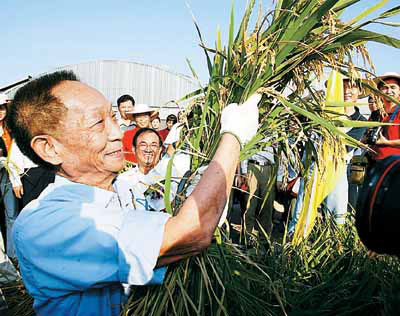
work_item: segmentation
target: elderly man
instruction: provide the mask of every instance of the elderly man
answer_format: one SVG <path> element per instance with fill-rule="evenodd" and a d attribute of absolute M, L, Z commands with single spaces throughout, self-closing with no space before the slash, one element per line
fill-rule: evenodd
<path fill-rule="evenodd" d="M 381 121 L 387 123 L 393 123 L 400 124 L 400 113 L 399 109 L 400 99 L 400 74 L 392 72 L 390 73 L 386 73 L 382 76 L 378 77 L 376 81 L 379 90 L 384 94 L 385 94 L 391 98 L 385 97 L 383 99 L 384 105 L 384 109 L 387 114 L 387 116 Z M 383 126 L 382 133 L 376 142 L 376 146 L 372 146 L 376 153 L 371 157 L 375 160 L 381 160 L 394 155 L 400 155 L 400 131 L 398 125 L 392 125 L 388 126 Z"/>
<path fill-rule="evenodd" d="M 132 163 L 137 163 L 136 157 L 132 149 L 132 141 L 137 131 L 141 128 L 151 128 L 151 115 L 155 112 L 146 104 L 137 104 L 133 112 L 132 113 L 137 126 L 133 129 L 125 132 L 122 139 L 124 156 L 126 160 Z"/>
<path fill-rule="evenodd" d="M 126 94 L 119 97 L 117 101 L 118 110 L 120 114 L 119 124 L 122 131 L 133 130 L 136 126 L 135 122 L 134 122 L 132 113 L 133 113 L 135 105 L 135 101 L 133 97 L 129 95 Z"/>
<path fill-rule="evenodd" d="M 36 163 L 56 171 L 55 183 L 49 185 L 36 200 L 28 204 L 17 219 L 13 233 L 22 276 L 27 289 L 34 299 L 34 309 L 38 315 L 104 315 L 119 315 L 124 299 L 121 283 L 140 285 L 162 281 L 164 270 L 156 268 L 198 253 L 209 245 L 230 191 L 239 156 L 240 144 L 249 141 L 256 133 L 258 122 L 257 104 L 261 95 L 253 95 L 244 105 L 231 104 L 224 109 L 221 118 L 221 140 L 214 156 L 197 187 L 185 201 L 177 215 L 172 217 L 164 213 L 134 210 L 128 186 L 118 180 L 117 175 L 124 165 L 122 149 L 122 135 L 110 103 L 100 92 L 78 81 L 73 73 L 63 71 L 46 75 L 30 82 L 16 93 L 8 122 L 21 150 Z"/>

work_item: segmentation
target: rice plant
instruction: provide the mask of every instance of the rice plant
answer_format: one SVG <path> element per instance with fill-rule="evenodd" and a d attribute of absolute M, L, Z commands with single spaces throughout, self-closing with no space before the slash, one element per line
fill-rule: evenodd
<path fill-rule="evenodd" d="M 297 147 L 288 145 L 289 138 L 313 148 L 312 134 L 317 134 L 322 140 L 331 144 L 331 160 L 338 161 L 342 156 L 342 142 L 357 146 L 361 145 L 341 131 L 340 126 L 356 126 L 327 105 L 346 106 L 341 102 L 327 104 L 320 92 L 313 89 L 312 80 L 321 78 L 324 68 L 333 68 L 363 85 L 358 70 L 363 70 L 367 78 L 374 69 L 363 43 L 370 40 L 400 47 L 398 40 L 361 29 L 366 25 L 380 21 L 399 13 L 400 7 L 396 7 L 367 22 L 359 21 L 387 1 L 382 1 L 346 24 L 339 19 L 343 11 L 358 1 L 276 1 L 275 10 L 259 16 L 253 30 L 249 30 L 249 21 L 256 1 L 250 1 L 237 34 L 233 34 L 234 17 L 232 8 L 228 45 L 223 48 L 219 32 L 215 49 L 204 46 L 199 26 L 195 23 L 206 58 L 210 76 L 209 84 L 187 97 L 196 97 L 188 111 L 192 115 L 181 143 L 189 144 L 192 154 L 192 172 L 210 160 L 218 143 L 220 111 L 229 103 L 241 103 L 256 91 L 264 94 L 260 105 L 261 123 L 259 133 L 241 152 L 242 160 L 266 146 L 274 145 L 284 151 L 293 151 L 298 158 Z M 263 247 L 259 244 L 251 250 L 245 250 L 232 243 L 228 236 L 213 244 L 205 253 L 170 266 L 168 275 L 164 285 L 152 288 L 137 288 L 125 310 L 126 315 L 382 315 L 396 311 L 397 298 L 389 295 L 398 285 L 398 260 L 384 257 L 370 261 L 358 239 L 351 223 L 344 229 L 338 229 L 331 223 L 319 222 L 309 237 L 298 244 L 280 243 Z M 308 163 L 314 158 L 320 166 L 326 164 L 321 154 L 312 150 Z M 354 54 L 359 54 L 366 62 L 361 68 L 353 64 Z M 302 168 L 308 168 L 307 162 Z"/>
<path fill-rule="evenodd" d="M 260 106 L 261 119 L 259 133 L 241 150 L 241 160 L 272 144 L 281 151 L 292 152 L 295 157 L 300 158 L 296 144 L 300 142 L 314 149 L 312 134 L 332 144 L 334 156 L 340 160 L 342 141 L 357 146 L 361 145 L 341 131 L 340 126 L 356 126 L 329 108 L 322 93 L 314 88 L 312 81 L 322 77 L 325 68 L 331 68 L 374 90 L 360 78 L 360 70 L 366 78 L 374 71 L 364 42 L 373 41 L 400 48 L 400 40 L 365 30 L 364 27 L 372 23 L 381 23 L 400 12 L 400 6 L 395 7 L 370 20 L 362 20 L 388 1 L 381 1 L 349 22 L 340 21 L 340 17 L 344 10 L 349 10 L 359 0 L 275 0 L 275 9 L 265 14 L 259 9 L 255 25 L 251 28 L 250 23 L 256 0 L 250 0 L 240 24 L 238 32 L 234 34 L 234 12 L 232 8 L 227 46 L 222 45 L 221 34 L 217 33 L 216 47 L 211 48 L 204 45 L 199 25 L 195 24 L 205 56 L 210 78 L 208 84 L 183 99 L 191 99 L 191 105 L 187 110 L 191 116 L 180 144 L 187 144 L 192 157 L 192 172 L 209 162 L 218 144 L 221 110 L 229 103 L 241 103 L 256 91 L 263 94 Z M 259 240 L 254 248 L 248 249 L 232 243 L 228 230 L 221 230 L 208 250 L 197 256 L 169 265 L 165 281 L 161 286 L 135 287 L 131 296 L 123 311 L 123 315 L 362 315 L 395 315 L 400 301 L 396 290 L 400 284 L 399 264 L 396 259 L 384 256 L 371 259 L 359 241 L 351 221 L 343 228 L 338 228 L 328 220 L 317 219 L 317 223 L 307 238 L 296 244 L 277 241 L 264 244 Z M 31 302 L 20 284 L 15 288 L 20 296 L 12 306 L 20 309 L 16 315 L 31 315 L 31 310 L 25 309 Z M 299 168 L 306 170 L 312 158 L 322 166 L 326 163 L 315 150 L 311 150 L 305 165 L 298 162 Z M 354 63 L 355 55 L 360 56 L 366 63 L 360 66 Z M 197 76 L 189 61 L 193 76 Z M 169 205 L 171 212 L 178 212 Z"/>

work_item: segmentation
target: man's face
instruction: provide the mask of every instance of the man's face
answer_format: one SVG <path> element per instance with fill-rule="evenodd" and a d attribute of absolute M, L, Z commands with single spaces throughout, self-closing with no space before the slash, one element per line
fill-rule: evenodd
<path fill-rule="evenodd" d="M 370 112 L 374 112 L 374 111 L 378 110 L 377 104 L 375 99 L 370 97 L 368 99 L 368 104 Z"/>
<path fill-rule="evenodd" d="M 170 130 L 174 124 L 172 120 L 170 120 L 166 122 L 167 129 Z"/>
<path fill-rule="evenodd" d="M 159 137 L 153 132 L 149 131 L 145 132 L 139 136 L 136 143 L 135 152 L 136 157 L 139 167 L 146 168 L 153 168 L 158 162 L 160 157 L 161 149 L 162 149 L 159 143 Z"/>
<path fill-rule="evenodd" d="M 344 80 L 343 84 L 344 90 L 344 100 L 345 102 L 349 102 L 356 103 L 358 99 L 360 92 L 360 91 L 356 84 L 350 84 L 352 83 L 348 80 Z"/>
<path fill-rule="evenodd" d="M 126 113 L 133 112 L 134 110 L 134 106 L 132 102 L 133 101 L 127 100 L 129 101 L 121 102 L 118 108 L 119 111 L 122 118 L 125 119 L 132 118 Z"/>
<path fill-rule="evenodd" d="M 143 113 L 135 114 L 134 117 L 136 123 L 139 128 L 150 128 L 150 113 L 146 112 L 147 113 Z"/>
<path fill-rule="evenodd" d="M 159 118 L 155 118 L 151 123 L 153 129 L 158 130 L 160 127 L 160 120 Z"/>
<path fill-rule="evenodd" d="M 400 102 L 400 89 L 399 82 L 395 79 L 386 79 L 388 80 L 384 80 L 384 85 L 381 86 L 380 89 L 381 92 L 388 95 L 396 100 L 399 100 Z M 391 101 L 385 99 L 385 106 L 386 104 L 387 103 L 391 103 Z"/>
<path fill-rule="evenodd" d="M 62 101 L 67 109 L 67 114 L 61 121 L 55 137 L 58 142 L 57 149 L 59 155 L 62 159 L 61 168 L 66 173 L 78 178 L 83 179 L 89 177 L 98 177 L 103 175 L 108 176 L 121 170 L 124 165 L 124 159 L 122 149 L 122 135 L 110 102 L 98 91 L 82 83 L 73 81 L 66 81 L 53 89 L 52 93 Z"/>

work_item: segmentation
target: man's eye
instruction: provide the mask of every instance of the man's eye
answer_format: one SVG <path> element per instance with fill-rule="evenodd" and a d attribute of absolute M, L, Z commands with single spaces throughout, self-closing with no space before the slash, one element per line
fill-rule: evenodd
<path fill-rule="evenodd" d="M 104 120 L 100 120 L 96 122 L 93 126 L 99 126 L 103 124 Z"/>

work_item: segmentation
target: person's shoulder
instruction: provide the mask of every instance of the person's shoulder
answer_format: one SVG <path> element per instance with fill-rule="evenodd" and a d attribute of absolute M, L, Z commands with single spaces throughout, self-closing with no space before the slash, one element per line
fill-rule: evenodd
<path fill-rule="evenodd" d="M 124 182 L 127 181 L 131 182 L 133 180 L 137 179 L 138 175 L 138 168 L 135 164 L 134 166 L 126 171 L 123 172 L 118 175 L 115 182 L 117 184 L 122 181 Z"/>
<path fill-rule="evenodd" d="M 360 121 L 368 121 L 368 119 L 362 114 L 360 114 L 359 122 Z"/>
<path fill-rule="evenodd" d="M 124 132 L 123 137 L 128 137 L 133 135 L 137 132 L 139 128 L 135 126 L 134 128 L 127 130 Z"/>
<path fill-rule="evenodd" d="M 164 142 L 165 145 L 171 144 L 178 141 L 179 139 L 180 133 L 184 126 L 184 125 L 185 124 L 177 122 L 179 123 L 174 124 L 168 134 Z"/>
<path fill-rule="evenodd" d="M 37 235 L 38 231 L 45 231 L 51 228 L 56 222 L 59 223 L 65 222 L 65 220 L 75 213 L 79 213 L 80 210 L 77 199 L 80 195 L 75 192 L 75 194 L 71 194 L 67 188 L 63 188 L 55 187 L 54 184 L 50 184 L 40 195 L 37 199 L 33 200 L 26 205 L 16 219 L 13 230 L 20 235 L 24 234 L 24 240 L 29 239 L 29 236 Z M 73 207 L 75 203 L 77 207 Z"/>
<path fill-rule="evenodd" d="M 396 120 L 400 120 L 400 106 L 398 106 L 399 110 L 397 110 L 396 116 Z"/>
<path fill-rule="evenodd" d="M 159 130 L 158 133 L 162 139 L 164 142 L 169 132 L 169 130 L 167 129 L 162 129 L 164 130 Z"/>

